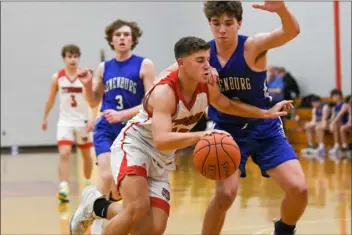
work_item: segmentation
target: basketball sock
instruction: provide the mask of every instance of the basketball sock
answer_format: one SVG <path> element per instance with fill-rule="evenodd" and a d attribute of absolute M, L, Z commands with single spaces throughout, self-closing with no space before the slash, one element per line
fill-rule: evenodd
<path fill-rule="evenodd" d="M 294 234 L 294 232 L 296 225 L 289 225 L 285 224 L 281 219 L 275 222 L 275 234 L 280 235 L 286 234 L 289 235 Z"/>
<path fill-rule="evenodd" d="M 96 200 L 93 205 L 93 210 L 96 215 L 105 219 L 107 214 L 108 208 L 112 202 L 111 202 L 104 197 Z"/>

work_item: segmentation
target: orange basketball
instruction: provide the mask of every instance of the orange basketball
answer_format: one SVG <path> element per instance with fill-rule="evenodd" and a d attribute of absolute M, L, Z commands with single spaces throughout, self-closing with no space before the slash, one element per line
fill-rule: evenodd
<path fill-rule="evenodd" d="M 193 154 L 194 159 L 193 160 L 196 169 L 204 176 L 209 179 L 214 180 L 220 180 L 225 179 L 234 173 L 239 166 L 240 162 L 241 156 L 239 148 L 237 144 L 231 137 L 221 134 L 216 133 L 209 136 L 206 136 L 199 141 L 196 145 Z"/>

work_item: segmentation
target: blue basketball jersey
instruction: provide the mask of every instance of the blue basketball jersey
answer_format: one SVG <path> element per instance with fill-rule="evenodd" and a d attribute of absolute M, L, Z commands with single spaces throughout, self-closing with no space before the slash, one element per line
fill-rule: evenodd
<path fill-rule="evenodd" d="M 117 61 L 115 58 L 105 62 L 104 65 L 103 84 L 104 82 L 104 92 L 102 102 L 101 111 L 108 109 L 113 109 L 119 111 L 126 109 L 132 108 L 138 105 L 140 105 L 144 96 L 144 86 L 143 81 L 140 77 L 140 69 L 144 58 L 134 55 L 133 54 L 130 58 L 124 61 Z"/>
<path fill-rule="evenodd" d="M 338 104 L 335 104 L 334 108 L 335 112 L 335 116 L 337 116 L 340 111 L 345 103 L 343 102 L 342 102 Z M 345 112 L 341 118 L 341 123 L 344 124 L 348 122 L 348 114 L 349 116 L 348 112 Z"/>
<path fill-rule="evenodd" d="M 323 104 L 322 104 L 318 107 L 317 107 L 315 111 L 316 121 L 321 121 L 322 119 L 323 111 L 322 113 L 323 108 Z"/>
<path fill-rule="evenodd" d="M 211 47 L 210 52 L 210 65 L 215 68 L 216 68 L 219 74 L 219 83 L 220 91 L 226 96 L 231 99 L 238 99 L 246 103 L 262 109 L 269 109 L 271 106 L 271 98 L 267 90 L 266 71 L 258 72 L 253 71 L 247 64 L 244 57 L 244 46 L 248 36 L 239 35 L 237 48 L 224 67 L 222 67 L 217 56 L 217 51 L 214 39 L 210 42 Z M 283 133 L 281 119 L 252 119 L 239 117 L 225 114 L 217 110 L 212 106 L 209 106 L 208 113 L 210 119 L 216 123 L 222 125 L 230 125 L 234 127 L 238 127 L 241 130 L 253 132 L 257 138 L 263 138 L 275 135 L 279 133 Z"/>

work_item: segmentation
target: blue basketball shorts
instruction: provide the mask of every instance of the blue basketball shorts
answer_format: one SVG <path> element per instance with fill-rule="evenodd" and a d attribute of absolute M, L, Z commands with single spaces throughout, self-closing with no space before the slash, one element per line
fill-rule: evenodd
<path fill-rule="evenodd" d="M 94 129 L 93 134 L 93 140 L 96 156 L 97 158 L 101 153 L 111 152 L 110 148 L 122 129 L 124 128 L 125 124 L 119 123 L 115 123 L 111 124 L 103 117 L 97 119 Z"/>
<path fill-rule="evenodd" d="M 238 145 L 240 149 L 241 155 L 241 160 L 239 168 L 241 172 L 241 177 L 246 177 L 246 163 L 250 155 L 254 163 L 258 165 L 261 171 L 262 176 L 269 177 L 269 175 L 265 172 L 268 170 L 274 168 L 287 161 L 295 159 L 298 159 L 296 154 L 293 148 L 289 143 L 286 137 L 278 131 L 276 135 L 268 135 L 268 137 L 262 136 L 258 138 L 252 135 L 251 135 L 249 131 L 244 132 L 236 128 L 231 127 L 231 125 L 221 125 L 216 124 L 215 129 L 223 130 L 227 132 L 231 135 Z M 243 134 L 239 134 L 240 131 Z"/>

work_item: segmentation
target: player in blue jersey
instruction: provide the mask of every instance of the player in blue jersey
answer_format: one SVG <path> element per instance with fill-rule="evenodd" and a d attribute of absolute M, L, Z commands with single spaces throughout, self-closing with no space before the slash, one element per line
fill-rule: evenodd
<path fill-rule="evenodd" d="M 224 130 L 230 133 L 238 144 L 241 150 L 241 163 L 238 171 L 226 180 L 216 182 L 216 194 L 206 212 L 202 234 L 219 234 L 223 225 L 226 213 L 236 196 L 239 184 L 240 176 L 245 177 L 246 173 L 245 166 L 249 155 L 260 168 L 263 176 L 272 177 L 286 193 L 281 206 L 281 219 L 275 222 L 274 235 L 288 235 L 294 233 L 296 223 L 303 213 L 306 207 L 308 199 L 307 186 L 302 168 L 292 147 L 286 139 L 280 118 L 261 120 L 241 118 L 227 115 L 218 111 L 210 105 L 208 113 L 209 117 L 216 123 L 216 129 Z M 253 4 L 254 8 L 276 13 L 280 17 L 282 26 L 269 33 L 260 33 L 249 37 L 237 34 L 242 22 L 242 15 L 243 11 L 241 1 L 206 1 L 204 5 L 204 12 L 209 22 L 214 38 L 211 42 L 211 49 L 210 64 L 217 69 L 219 76 L 219 86 L 223 94 L 233 99 L 238 99 L 252 105 L 262 108 L 269 108 L 271 99 L 267 92 L 266 81 L 267 51 L 285 44 L 295 38 L 300 32 L 299 24 L 293 15 L 282 1 L 275 2 L 267 1 L 262 5 Z"/>
<path fill-rule="evenodd" d="M 125 125 L 124 121 L 129 119 L 138 113 L 143 98 L 145 93 L 152 85 L 155 77 L 153 65 L 151 60 L 133 54 L 133 49 L 137 46 L 142 33 L 138 25 L 134 22 L 130 22 L 118 19 L 107 26 L 105 30 L 106 39 L 111 49 L 115 51 L 116 57 L 108 61 L 102 62 L 99 66 L 97 72 L 96 79 L 93 80 L 92 72 L 88 69 L 83 69 L 78 72 L 81 80 L 85 87 L 85 92 L 86 98 L 91 107 L 97 107 L 101 102 L 101 107 L 100 111 L 104 113 L 97 121 L 94 130 L 94 145 L 96 153 L 98 166 L 100 170 L 100 181 L 97 186 L 99 191 L 104 195 L 109 196 L 111 190 L 113 199 L 117 199 L 118 195 L 116 187 L 114 185 L 110 163 L 110 147 L 122 129 Z"/>
<path fill-rule="evenodd" d="M 294 233 L 296 223 L 303 213 L 306 207 L 308 199 L 307 187 L 303 170 L 292 147 L 286 139 L 280 118 L 260 120 L 236 117 L 222 113 L 210 106 L 208 112 L 209 117 L 216 123 L 215 128 L 229 132 L 238 144 L 241 150 L 241 163 L 238 171 L 227 179 L 216 183 L 216 193 L 206 213 L 202 230 L 202 234 L 220 234 L 225 218 L 226 213 L 232 204 L 237 194 L 240 177 L 246 177 L 245 165 L 250 155 L 253 160 L 260 168 L 263 176 L 273 178 L 286 193 L 281 206 L 281 219 L 275 222 L 274 235 L 286 235 Z M 238 99 L 246 103 L 260 108 L 267 109 L 271 106 L 271 98 L 267 92 L 266 81 L 267 60 L 266 55 L 269 49 L 280 47 L 295 38 L 300 32 L 299 25 L 292 13 L 288 10 L 284 2 L 280 1 L 275 2 L 267 1 L 262 5 L 253 4 L 254 8 L 275 13 L 280 17 L 282 26 L 269 33 L 260 33 L 250 37 L 239 35 L 237 31 L 241 28 L 243 8 L 240 1 L 205 1 L 204 6 L 204 12 L 207 18 L 214 38 L 211 42 L 210 65 L 216 69 L 219 75 L 218 83 L 221 91 L 224 95 L 232 99 Z"/>

